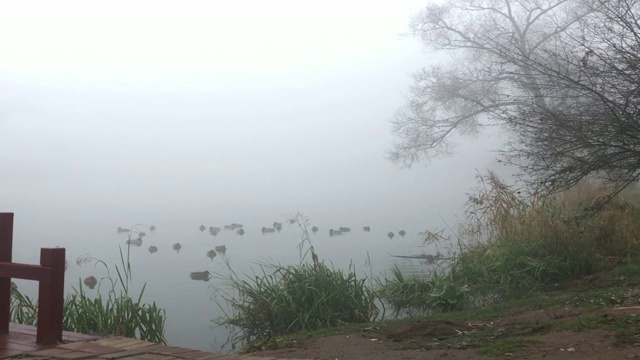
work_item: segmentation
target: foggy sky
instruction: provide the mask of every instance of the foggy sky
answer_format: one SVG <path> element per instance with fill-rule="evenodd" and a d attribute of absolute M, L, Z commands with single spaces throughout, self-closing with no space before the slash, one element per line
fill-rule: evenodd
<path fill-rule="evenodd" d="M 425 228 L 458 211 L 474 183 L 473 175 L 493 164 L 495 138 L 466 139 L 453 156 L 435 160 L 427 166 L 400 169 L 383 158 L 392 140 L 388 121 L 401 105 L 410 85 L 409 75 L 434 58 L 424 52 L 416 39 L 404 36 L 410 17 L 426 4 L 422 1 L 270 2 L 233 1 L 165 2 L 68 2 L 2 1 L 0 9 L 0 211 L 18 212 L 16 220 L 37 218 L 64 223 L 80 218 L 127 222 L 189 215 L 197 224 L 213 217 L 223 218 L 219 222 L 299 210 L 313 218 L 424 224 Z"/>

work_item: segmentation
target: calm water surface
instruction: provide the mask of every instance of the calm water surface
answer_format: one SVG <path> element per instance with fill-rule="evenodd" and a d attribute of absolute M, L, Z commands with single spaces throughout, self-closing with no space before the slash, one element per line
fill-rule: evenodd
<path fill-rule="evenodd" d="M 231 345 L 227 340 L 231 330 L 216 325 L 215 320 L 224 314 L 219 305 L 225 303 L 220 294 L 226 289 L 222 276 L 229 273 L 229 266 L 238 275 L 259 271 L 259 263 L 297 264 L 301 260 L 297 246 L 301 240 L 302 231 L 297 224 L 289 225 L 285 216 L 276 214 L 268 217 L 256 217 L 248 219 L 233 219 L 227 222 L 203 222 L 171 220 L 146 223 L 137 227 L 147 233 L 140 247 L 130 246 L 134 295 L 147 283 L 143 300 L 154 303 L 167 310 L 166 335 L 169 344 L 204 350 L 231 351 Z M 326 223 L 310 219 L 309 231 L 312 225 L 317 225 L 321 230 L 310 237 L 320 258 L 338 268 L 347 269 L 352 264 L 360 276 L 379 275 L 397 266 L 407 273 L 423 273 L 428 267 L 419 260 L 393 257 L 392 255 L 411 255 L 434 252 L 433 248 L 423 247 L 419 232 L 428 227 L 422 224 L 405 224 L 401 227 L 393 224 L 356 223 L 347 221 Z M 120 266 L 118 246 L 126 253 L 128 234 L 117 234 L 117 226 L 131 228 L 135 223 L 118 223 L 93 216 L 76 219 L 68 227 L 61 227 L 54 218 L 41 220 L 37 223 L 29 219 L 21 219 L 17 213 L 14 235 L 14 262 L 38 263 L 39 247 L 60 246 L 66 247 L 69 267 L 66 273 L 66 292 L 79 286 L 79 280 L 91 275 L 99 279 L 108 273 L 102 265 L 76 263 L 77 258 L 89 254 L 109 264 L 112 278 L 116 276 L 114 265 Z M 209 233 L 208 226 L 222 227 L 233 222 L 242 223 L 246 233 L 241 236 L 230 230 L 223 230 L 214 237 Z M 208 281 L 195 281 L 190 278 L 190 272 L 207 270 L 216 275 Z M 17 281 L 21 290 L 32 296 L 36 294 L 36 284 L 28 281 Z M 274 221 L 283 222 L 281 232 L 261 234 L 261 227 L 270 227 Z M 219 254 L 213 259 L 207 258 L 207 252 L 220 245 L 226 245 L 226 254 Z M 329 228 L 350 227 L 352 232 L 337 236 L 329 236 Z M 178 242 L 182 245 L 180 251 L 173 250 L 172 245 Z M 152 254 L 147 250 L 152 244 L 159 250 Z M 386 236 L 390 230 L 396 234 L 392 241 Z M 402 228 L 407 232 L 403 238 L 397 234 Z M 363 232 L 363 226 L 371 226 L 371 232 Z M 89 294 L 95 294 L 98 289 L 90 290 L 85 288 Z M 202 233 L 199 229 L 201 224 L 208 228 Z M 157 229 L 152 232 L 147 228 L 153 224 Z"/>

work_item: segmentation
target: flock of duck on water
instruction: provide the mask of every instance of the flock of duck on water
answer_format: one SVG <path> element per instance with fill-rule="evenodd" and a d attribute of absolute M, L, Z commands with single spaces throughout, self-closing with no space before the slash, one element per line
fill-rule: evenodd
<path fill-rule="evenodd" d="M 117 227 L 118 234 L 126 233 L 129 234 L 129 239 L 125 242 L 129 245 L 140 247 L 143 242 L 143 238 L 147 235 L 146 232 L 122 227 Z M 215 236 L 223 230 L 230 230 L 241 236 L 245 234 L 244 226 L 241 224 L 233 223 L 222 227 L 209 226 L 208 230 L 211 236 Z M 225 245 L 219 245 L 207 251 L 206 256 L 213 260 L 218 254 L 225 255 L 227 250 Z M 283 224 L 279 222 L 275 222 L 269 227 L 261 227 L 261 234 L 275 233 L 282 230 Z M 196 280 L 209 281 L 211 274 L 209 271 L 190 272 L 191 279 Z M 336 229 L 329 229 L 329 236 L 336 236 L 351 232 L 351 228 L 347 227 L 339 227 Z M 84 284 L 92 290 L 97 285 L 98 281 L 94 276 L 90 276 L 84 279 Z M 148 252 L 152 254 L 158 252 L 158 247 L 153 245 L 148 248 Z M 173 250 L 179 252 L 182 246 L 179 242 L 172 245 Z M 311 226 L 312 233 L 317 233 L 320 229 L 316 226 Z M 371 226 L 364 226 L 362 231 L 371 232 Z M 394 232 L 390 232 L 386 236 L 392 240 L 395 236 Z M 202 233 L 208 228 L 204 225 L 200 225 L 199 229 Z M 403 230 L 399 230 L 398 235 L 404 237 L 407 233 Z M 148 230 L 153 233 L 157 228 L 152 224 Z M 295 220 L 289 220 L 289 224 L 295 224 Z M 136 238 L 130 237 L 135 234 Z"/>

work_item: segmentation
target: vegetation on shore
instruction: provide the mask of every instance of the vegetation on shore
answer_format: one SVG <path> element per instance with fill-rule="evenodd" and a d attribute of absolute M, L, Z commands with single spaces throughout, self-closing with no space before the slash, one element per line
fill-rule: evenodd
<path fill-rule="evenodd" d="M 351 269 L 346 273 L 329 268 L 319 261 L 306 231 L 304 218 L 297 220 L 303 230 L 300 266 L 261 265 L 261 273 L 241 279 L 234 274 L 228 279 L 235 292 L 225 297 L 232 312 L 221 320 L 222 324 L 238 326 L 247 349 L 286 345 L 282 339 L 337 326 L 348 328 L 381 318 L 379 308 L 390 308 L 395 315 L 426 316 L 434 318 L 448 314 L 463 314 L 470 310 L 498 308 L 508 300 L 540 297 L 547 291 L 563 288 L 568 284 L 591 279 L 618 269 L 636 269 L 640 252 L 640 212 L 630 191 L 623 193 L 604 205 L 599 202 L 599 196 L 608 192 L 593 183 L 584 182 L 570 190 L 545 199 L 526 197 L 500 180 L 495 174 L 479 176 L 480 189 L 469 197 L 465 220 L 452 237 L 443 237 L 443 231 L 424 232 L 425 242 L 433 245 L 438 252 L 427 259 L 431 269 L 429 276 L 406 276 L 397 268 L 389 276 L 356 280 L 355 270 Z M 305 261 L 310 253 L 312 262 Z"/>
<path fill-rule="evenodd" d="M 441 237 L 441 232 L 427 232 L 427 241 L 437 241 L 447 254 L 440 266 L 434 266 L 430 278 L 404 277 L 397 271 L 380 282 L 379 294 L 396 312 L 421 310 L 430 312 L 458 310 L 485 304 L 509 297 L 587 277 L 627 264 L 637 264 L 640 256 L 640 209 L 636 204 L 631 190 L 596 208 L 592 207 L 606 191 L 591 183 L 585 182 L 568 191 L 544 200 L 532 197 L 527 200 L 519 191 L 505 184 L 493 173 L 478 178 L 482 187 L 468 199 L 466 223 L 461 224 L 455 239 Z"/>
<path fill-rule="evenodd" d="M 268 264 L 260 264 L 260 273 L 255 273 L 251 276 L 238 277 L 232 270 L 225 278 L 232 291 L 224 296 L 231 313 L 219 320 L 219 324 L 236 326 L 242 330 L 241 341 L 258 341 L 295 332 L 309 331 L 348 324 L 370 322 L 380 313 L 376 304 L 377 297 L 375 291 L 365 283 L 366 279 L 358 278 L 354 268 L 350 267 L 346 272 L 330 267 L 319 259 L 310 241 L 306 219 L 299 213 L 295 218 L 303 233 L 303 239 L 299 246 L 301 260 L 299 265 L 287 266 Z M 304 262 L 308 256 L 312 257 L 310 263 Z"/>
<path fill-rule="evenodd" d="M 142 299 L 146 285 L 142 289 L 136 298 L 131 296 L 130 287 L 132 277 L 128 245 L 126 256 L 120 248 L 121 267 L 115 266 L 116 278 L 112 277 L 108 265 L 103 261 L 90 256 L 81 257 L 77 262 L 100 264 L 106 269 L 108 275 L 100 280 L 100 284 L 106 283 L 108 288 L 106 296 L 102 296 L 99 285 L 97 294 L 93 299 L 84 292 L 80 280 L 77 288 L 65 298 L 63 313 L 63 330 L 84 333 L 108 334 L 140 339 L 152 342 L 165 344 L 164 331 L 166 316 L 165 310 L 159 307 L 154 303 L 143 303 Z M 12 289 L 11 309 L 10 318 L 12 322 L 31 325 L 37 325 L 37 302 L 20 293 L 18 289 Z"/>

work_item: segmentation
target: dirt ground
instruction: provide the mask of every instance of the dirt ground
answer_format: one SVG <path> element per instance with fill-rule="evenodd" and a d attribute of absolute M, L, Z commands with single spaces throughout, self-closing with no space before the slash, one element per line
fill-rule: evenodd
<path fill-rule="evenodd" d="M 388 359 L 392 360 L 433 359 L 559 359 L 640 359 L 640 334 L 628 335 L 622 339 L 617 332 L 607 328 L 606 324 L 632 324 L 630 331 L 635 331 L 640 315 L 639 310 L 608 310 L 597 314 L 577 307 L 551 310 L 531 310 L 490 321 L 416 321 L 382 329 L 373 327 L 363 328 L 348 334 L 332 335 L 296 342 L 292 348 L 257 352 L 250 355 L 279 358 L 336 360 L 349 359 Z M 591 319 L 597 328 L 567 330 L 565 326 L 556 325 L 580 323 L 584 319 Z M 486 354 L 487 345 L 495 349 L 493 353 Z M 511 351 L 509 344 L 517 344 Z"/>

